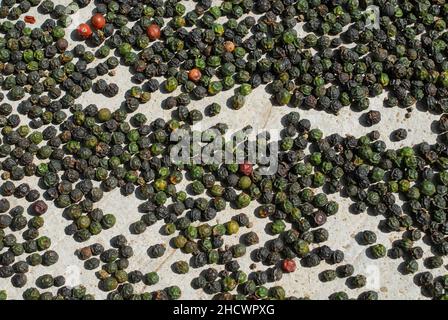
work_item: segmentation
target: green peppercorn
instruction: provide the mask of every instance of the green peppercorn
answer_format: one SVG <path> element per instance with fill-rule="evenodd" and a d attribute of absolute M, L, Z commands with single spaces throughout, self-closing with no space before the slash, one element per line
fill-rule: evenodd
<path fill-rule="evenodd" d="M 336 292 L 332 294 L 331 294 L 329 298 L 331 300 L 347 300 L 349 299 L 347 294 L 344 292 Z"/>
<path fill-rule="evenodd" d="M 159 281 L 159 277 L 157 273 L 155 272 L 150 272 L 146 274 L 145 273 L 143 280 L 146 285 L 154 285 L 158 283 Z"/>
<path fill-rule="evenodd" d="M 163 229 L 164 234 L 169 235 L 173 234 L 176 230 L 176 226 L 172 223 L 167 223 L 169 224 L 166 224 L 162 227 Z"/>
<path fill-rule="evenodd" d="M 324 282 L 326 282 L 333 281 L 336 277 L 336 271 L 332 270 L 325 270 L 319 274 L 319 279 Z"/>
<path fill-rule="evenodd" d="M 247 194 L 243 192 L 237 196 L 237 200 L 236 201 L 237 205 L 240 209 L 243 208 L 247 207 L 250 204 L 251 200 L 250 196 Z"/>
<path fill-rule="evenodd" d="M 269 289 L 269 297 L 276 300 L 284 300 L 286 296 L 286 293 L 283 287 L 279 286 L 274 286 Z"/>
<path fill-rule="evenodd" d="M 39 250 L 44 250 L 48 249 L 51 245 L 51 241 L 50 238 L 46 237 L 47 236 L 42 236 L 35 241 L 37 241 L 37 245 Z"/>
<path fill-rule="evenodd" d="M 165 90 L 169 92 L 173 92 L 177 88 L 178 84 L 177 79 L 174 77 L 169 77 L 165 82 Z"/>
<path fill-rule="evenodd" d="M 416 260 L 412 259 L 404 263 L 403 269 L 405 273 L 410 274 L 414 273 L 418 271 L 418 264 Z"/>
<path fill-rule="evenodd" d="M 377 241 L 377 237 L 375 233 L 369 230 L 365 230 L 367 231 L 363 231 L 362 234 L 361 233 L 363 243 L 368 245 L 373 244 Z"/>
<path fill-rule="evenodd" d="M 173 271 L 179 274 L 185 274 L 189 272 L 189 266 L 187 262 L 185 261 L 178 261 L 173 264 Z"/>
<path fill-rule="evenodd" d="M 268 295 L 269 291 L 266 287 L 262 286 L 258 286 L 255 291 L 255 295 L 257 298 L 262 299 L 266 298 Z"/>
<path fill-rule="evenodd" d="M 246 248 L 245 246 L 241 244 L 238 244 L 231 247 L 231 249 L 232 253 L 234 258 L 238 258 L 244 256 L 246 253 Z"/>
<path fill-rule="evenodd" d="M 222 281 L 222 290 L 226 292 L 231 291 L 236 287 L 237 283 L 235 279 L 229 276 L 226 276 Z"/>
<path fill-rule="evenodd" d="M 362 275 L 357 275 L 349 278 L 348 280 L 351 286 L 355 287 L 356 288 L 360 288 L 365 286 L 366 284 L 366 277 Z"/>
<path fill-rule="evenodd" d="M 109 277 L 102 280 L 101 280 L 100 284 L 100 288 L 104 291 L 112 291 L 116 289 L 118 285 L 118 281 L 113 277 Z"/>
<path fill-rule="evenodd" d="M 177 286 L 171 286 L 166 289 L 168 295 L 170 299 L 175 300 L 179 299 L 181 296 L 181 289 Z"/>
<path fill-rule="evenodd" d="M 380 244 L 377 244 L 370 247 L 370 251 L 373 257 L 376 259 L 384 257 L 386 255 L 387 251 L 384 245 Z"/>
<path fill-rule="evenodd" d="M 113 227 L 115 225 L 116 219 L 114 215 L 110 214 L 105 214 L 101 220 L 101 224 L 104 229 L 108 229 Z"/>
<path fill-rule="evenodd" d="M 239 225 L 236 221 L 232 220 L 229 220 L 225 225 L 226 229 L 228 235 L 230 235 L 238 233 L 239 229 Z"/>
<path fill-rule="evenodd" d="M 434 256 L 430 257 L 427 257 L 429 258 L 425 259 L 425 266 L 431 269 L 440 268 L 442 265 L 443 267 L 443 261 L 442 257 L 438 256 Z"/>
<path fill-rule="evenodd" d="M 285 223 L 281 220 L 275 220 L 271 225 L 271 232 L 274 234 L 279 234 L 285 231 L 286 227 Z"/>
<path fill-rule="evenodd" d="M 187 242 L 188 241 L 184 236 L 180 235 L 173 239 L 173 243 L 176 248 L 183 248 Z"/>

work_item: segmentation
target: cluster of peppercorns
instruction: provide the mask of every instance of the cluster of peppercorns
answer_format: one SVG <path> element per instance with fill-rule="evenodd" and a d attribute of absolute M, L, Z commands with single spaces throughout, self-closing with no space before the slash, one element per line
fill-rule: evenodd
<path fill-rule="evenodd" d="M 305 268 L 322 264 L 339 265 L 318 275 L 323 282 L 346 277 L 349 288 L 364 288 L 367 279 L 344 261 L 344 252 L 324 244 L 331 234 L 323 226 L 338 210 L 338 203 L 328 199 L 327 194 L 338 193 L 354 201 L 350 209 L 355 215 L 367 211 L 384 216 L 383 229 L 404 234 L 390 249 L 377 242 L 376 235 L 367 229 L 360 234 L 361 243 L 368 246 L 367 255 L 378 260 L 386 256 L 404 259 L 403 273 L 416 273 L 424 252 L 416 243 L 426 234 L 433 253 L 423 261 L 426 269 L 442 268 L 444 255 L 448 254 L 446 207 L 448 188 L 448 152 L 447 145 L 448 117 L 443 113 L 438 123 L 440 142 L 388 150 L 378 131 L 359 137 L 324 134 L 296 112 L 287 114 L 278 156 L 279 166 L 275 174 L 262 175 L 258 163 L 212 165 L 172 163 L 170 135 L 181 129 L 195 134 L 191 126 L 204 118 L 201 111 L 187 107 L 194 101 L 237 87 L 229 105 L 240 110 L 253 89 L 265 84 L 277 104 L 336 113 L 347 105 L 356 111 L 368 110 L 370 98 L 387 91 L 386 107 L 401 106 L 411 112 L 417 102 L 433 113 L 447 112 L 448 65 L 446 61 L 446 26 L 448 7 L 443 1 L 371 0 L 230 0 L 213 7 L 211 0 L 200 0 L 190 12 L 180 0 L 97 1 L 92 17 L 73 32 L 82 42 L 70 49 L 66 31 L 77 11 L 89 5 L 91 0 L 77 0 L 66 6 L 47 0 L 3 0 L 0 6 L 0 123 L 1 131 L 0 150 L 2 178 L 0 209 L 0 278 L 11 278 L 12 285 L 19 288 L 26 286 L 29 266 L 50 266 L 58 262 L 58 254 L 50 249 L 51 239 L 38 233 L 48 207 L 38 190 L 18 181 L 37 175 L 47 201 L 52 201 L 71 222 L 64 231 L 82 243 L 115 226 L 117 217 L 100 209 L 104 193 L 119 188 L 123 196 L 139 193 L 141 218 L 130 226 L 133 233 L 140 234 L 160 220 L 164 222 L 162 233 L 171 238 L 173 247 L 192 257 L 189 263 L 183 259 L 172 264 L 172 272 L 185 275 L 192 268 L 206 268 L 192 284 L 219 299 L 290 299 L 282 287 L 264 285 L 281 280 L 282 274 L 297 271 L 297 258 Z M 111 239 L 112 248 L 106 250 L 98 242 L 82 248 L 77 252 L 87 270 L 97 270 L 100 289 L 109 292 L 109 299 L 177 299 L 182 294 L 177 286 L 140 294 L 134 291 L 134 283 L 157 284 L 159 275 L 155 272 L 125 271 L 134 252 L 123 235 Z M 259 235 L 251 230 L 241 235 L 239 244 L 226 245 L 227 238 L 252 225 L 250 215 L 242 212 L 223 224 L 213 222 L 229 206 L 243 210 L 256 200 L 260 205 L 253 216 L 269 219 L 266 230 L 277 237 L 252 250 L 254 260 L 270 267 L 246 274 L 237 261 L 260 242 Z M 125 94 L 123 108 L 115 110 L 76 103 L 87 90 L 113 98 L 119 93 L 118 85 L 100 78 L 106 74 L 113 76 L 120 63 L 130 68 L 134 85 Z M 94 299 L 83 286 L 68 288 L 63 277 L 44 274 L 35 281 L 38 288 L 60 287 L 56 295 L 28 287 L 23 294 L 24 299 Z M 172 119 L 148 119 L 138 107 L 150 101 L 152 92 L 170 93 L 162 107 L 175 110 Z M 428 270 L 416 275 L 427 296 L 447 299 L 448 277 L 435 278 Z M 366 24 L 368 5 L 376 5 L 380 11 L 376 27 Z M 150 246 L 147 252 L 150 259 L 161 258 L 168 247 L 161 243 Z M 361 118 L 370 127 L 381 122 L 381 112 L 370 110 Z M 30 219 L 22 206 L 10 208 L 9 197 L 28 200 Z M 206 115 L 217 116 L 222 108 L 216 101 L 205 108 Z M 408 131 L 400 127 L 391 134 L 392 140 L 405 140 Z M 23 15 L 37 5 L 43 21 Z M 359 299 L 378 299 L 377 292 L 365 291 Z M 220 122 L 213 128 L 223 135 L 229 128 Z M 348 299 L 343 291 L 332 294 L 329 299 Z M 191 182 L 185 191 L 177 186 L 186 179 Z M 295 30 L 301 23 L 307 35 L 302 37 Z M 216 134 L 207 131 L 199 133 L 213 140 Z M 22 231 L 23 244 L 12 232 Z M 223 265 L 221 272 L 208 265 Z M 20 114 L 30 120 L 22 125 Z M 398 204 L 397 197 L 404 198 L 404 205 Z M 25 260 L 15 259 L 27 253 Z M 7 294 L 0 291 L 0 300 Z"/>

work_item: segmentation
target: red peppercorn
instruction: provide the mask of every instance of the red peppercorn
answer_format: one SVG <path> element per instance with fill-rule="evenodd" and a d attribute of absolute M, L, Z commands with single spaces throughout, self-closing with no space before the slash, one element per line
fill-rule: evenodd
<path fill-rule="evenodd" d="M 247 176 L 251 174 L 253 170 L 253 165 L 249 163 L 245 162 L 246 163 L 240 164 L 239 168 L 241 173 L 242 173 Z"/>
<path fill-rule="evenodd" d="M 101 29 L 105 26 L 106 22 L 106 21 L 103 15 L 99 13 L 98 13 L 93 16 L 92 16 L 91 20 L 92 26 L 96 29 Z"/>
<path fill-rule="evenodd" d="M 31 208 L 34 213 L 39 216 L 45 214 L 48 208 L 48 207 L 46 203 L 42 200 L 38 200 L 32 204 Z"/>
<path fill-rule="evenodd" d="M 92 34 L 92 31 L 89 25 L 85 23 L 83 23 L 78 26 L 77 31 L 80 36 L 85 39 L 89 38 Z"/>
<path fill-rule="evenodd" d="M 36 21 L 35 17 L 27 15 L 27 16 L 24 17 L 24 21 L 27 23 L 32 24 L 34 24 Z"/>
<path fill-rule="evenodd" d="M 288 273 L 293 272 L 296 270 L 296 264 L 294 260 L 290 259 L 284 259 L 282 262 L 282 266 L 281 264 L 283 271 L 284 271 Z"/>
<path fill-rule="evenodd" d="M 190 80 L 194 82 L 199 81 L 202 75 L 199 69 L 195 68 L 194 68 L 189 71 L 188 76 L 189 80 Z"/>
<path fill-rule="evenodd" d="M 147 29 L 147 34 L 150 39 L 151 40 L 155 40 L 159 39 L 161 35 L 161 31 L 159 26 L 156 24 L 151 24 Z"/>

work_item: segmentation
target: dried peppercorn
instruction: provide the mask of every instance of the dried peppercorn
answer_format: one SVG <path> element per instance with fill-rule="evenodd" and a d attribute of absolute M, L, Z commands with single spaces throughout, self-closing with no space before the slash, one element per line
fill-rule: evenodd
<path fill-rule="evenodd" d="M 227 233 L 227 234 L 231 235 L 237 233 L 239 230 L 239 225 L 237 221 L 231 220 L 225 224 L 226 229 Z"/>
<path fill-rule="evenodd" d="M 403 269 L 405 273 L 410 274 L 414 273 L 418 271 L 418 264 L 416 260 L 412 259 L 410 260 L 405 262 Z"/>
<path fill-rule="evenodd" d="M 37 253 L 33 253 L 27 257 L 27 262 L 32 266 L 36 266 L 42 263 L 42 256 Z"/>
<path fill-rule="evenodd" d="M 348 277 L 349 284 L 355 288 L 360 288 L 365 286 L 366 284 L 366 277 L 363 275 L 355 275 L 357 276 L 353 276 L 349 278 Z"/>
<path fill-rule="evenodd" d="M 232 245 L 231 249 L 233 257 L 238 258 L 244 256 L 246 253 L 246 247 L 242 244 L 238 244 L 233 246 Z"/>
<path fill-rule="evenodd" d="M 337 267 L 336 270 L 337 276 L 343 278 L 352 276 L 354 272 L 354 267 L 350 264 L 345 264 L 347 265 L 342 265 Z"/>
<path fill-rule="evenodd" d="M 303 262 L 305 266 L 310 268 L 319 265 L 321 260 L 320 259 L 318 255 L 314 253 L 310 253 L 303 258 Z"/>
<path fill-rule="evenodd" d="M 408 21 L 404 18 L 389 21 L 384 17 L 391 40 L 381 31 L 358 31 L 362 26 L 360 22 L 333 40 L 312 35 L 301 38 L 290 31 L 295 22 L 282 15 L 282 24 L 272 24 L 271 9 L 277 14 L 284 10 L 289 18 L 291 7 L 287 4 L 271 4 L 263 1 L 256 6 L 268 14 L 257 23 L 251 16 L 239 23 L 233 18 L 224 25 L 212 22 L 223 14 L 238 17 L 252 9 L 245 3 L 232 9 L 232 4 L 211 8 L 202 21 L 209 30 L 202 32 L 203 25 L 189 33 L 181 28 L 186 22 L 190 27 L 208 8 L 209 4 L 202 4 L 184 19 L 182 6 L 145 8 L 144 15 L 131 34 L 125 29 L 114 35 L 112 22 L 104 27 L 104 36 L 108 38 L 107 46 L 118 48 L 126 63 L 137 61 L 135 65 L 136 79 L 164 76 L 176 78 L 179 85 L 199 98 L 219 91 L 240 84 L 240 91 L 230 102 L 239 107 L 252 87 L 267 83 L 280 102 L 336 113 L 344 106 L 352 105 L 354 109 L 365 110 L 369 103 L 367 97 L 379 95 L 385 86 L 392 94 L 385 102 L 387 107 L 408 107 L 417 101 L 424 104 L 431 112 L 445 112 L 445 74 L 437 75 L 437 69 L 444 70 L 442 42 L 434 41 L 437 50 L 427 60 L 425 51 L 432 45 L 435 33 L 422 36 L 423 47 L 409 39 L 409 43 L 402 44 L 401 29 L 407 39 L 424 32 L 422 24 L 404 28 Z M 371 143 L 379 138 L 377 133 L 358 138 L 326 138 L 308 122 L 296 116 L 288 116 L 287 138 L 281 140 L 281 160 L 292 164 L 305 159 L 307 143 L 314 142 L 319 151 L 311 154 L 312 164 L 296 165 L 298 173 L 291 173 L 281 164 L 278 176 L 287 177 L 288 183 L 277 182 L 274 190 L 260 186 L 255 174 L 237 183 L 241 173 L 229 168 L 231 174 L 223 191 L 217 190 L 211 209 L 205 209 L 203 200 L 187 219 L 191 221 L 214 219 L 216 211 L 224 209 L 225 201 L 235 201 L 243 208 L 256 198 L 271 206 L 260 209 L 260 216 L 272 216 L 275 221 L 291 220 L 300 231 L 300 240 L 309 243 L 326 241 L 329 233 L 324 229 L 308 230 L 326 222 L 326 217 L 337 212 L 337 204 L 320 195 L 305 201 L 294 189 L 325 186 L 329 192 L 336 192 L 346 185 L 346 177 L 350 196 L 357 201 L 352 207 L 357 214 L 368 209 L 387 216 L 385 224 L 388 229 L 399 231 L 415 226 L 430 231 L 436 253 L 445 254 L 448 250 L 443 237 L 446 232 L 443 195 L 447 192 L 434 182 L 429 171 L 420 172 L 424 165 L 446 167 L 443 143 L 418 147 L 419 156 L 415 158 L 411 147 L 389 153 L 382 143 Z M 102 180 L 111 189 L 120 186 L 125 194 L 132 194 L 135 184 L 150 183 L 156 170 L 143 170 L 140 178 L 136 172 L 126 172 L 128 166 L 135 170 L 151 166 L 138 159 L 129 157 L 140 151 L 143 157 L 149 157 L 149 153 L 140 149 L 147 141 L 133 141 L 128 145 L 125 137 L 129 130 L 124 114 L 118 112 L 112 117 L 123 125 L 104 123 L 104 130 L 124 132 L 124 140 L 110 147 L 120 160 L 112 169 L 99 158 L 108 157 L 110 136 L 94 125 L 97 110 L 89 107 L 84 117 L 78 114 L 82 110 L 68 94 L 59 102 L 77 113 L 73 122 L 101 140 L 88 147 L 95 155 L 84 150 L 82 135 L 72 128 L 72 119 L 64 121 L 65 112 L 57 110 L 59 101 L 50 105 L 49 97 L 38 98 L 31 96 L 24 104 L 25 113 L 35 119 L 31 122 L 36 126 L 53 122 L 69 129 L 59 138 L 50 138 L 51 146 L 36 149 L 33 145 L 28 152 L 43 158 L 54 157 L 50 163 L 37 166 L 27 165 L 26 170 L 15 166 L 23 151 L 22 145 L 14 150 L 2 146 L 1 153 L 13 157 L 2 162 L 3 178 L 17 178 L 37 171 L 49 189 L 46 194 L 61 207 L 82 201 L 82 192 L 66 193 L 64 184 L 60 186 L 56 173 L 73 166 L 81 173 L 66 179 L 74 183 L 82 177 Z M 62 90 L 53 86 L 58 83 L 74 97 L 79 97 L 78 83 L 85 81 L 79 76 L 95 56 L 79 45 L 73 54 L 85 60 L 73 67 L 67 45 L 62 28 L 50 20 L 43 25 L 56 42 L 35 58 L 26 48 L 22 58 L 28 65 L 8 63 L 0 66 L 6 75 L 15 75 L 1 81 L 9 91 L 15 83 L 22 87 L 28 81 L 20 71 L 16 78 L 14 68 L 20 70 L 40 68 L 55 70 L 64 65 L 64 71 L 55 71 L 52 79 L 44 82 L 52 99 L 61 96 Z M 173 213 L 163 206 L 155 210 L 156 205 L 164 205 L 173 193 L 173 188 L 167 186 L 145 210 L 157 212 L 156 219 L 165 219 L 167 234 L 173 234 L 177 228 L 189 231 L 185 252 L 196 253 L 195 260 L 203 264 L 204 258 L 200 251 L 223 246 L 222 230 L 208 240 L 209 228 L 201 228 L 201 244 L 193 244 L 197 234 L 188 227 L 188 220 L 174 217 L 183 212 L 180 205 L 173 206 Z M 352 18 L 358 20 L 357 11 L 343 14 L 344 8 L 327 4 L 318 8 L 337 12 L 338 20 L 330 15 L 325 23 L 303 1 L 295 7 L 309 22 L 310 32 L 337 35 Z M 85 240 L 101 231 L 98 221 L 107 227 L 108 220 L 92 212 L 92 198 L 75 209 L 70 206 L 70 218 L 76 221 L 65 230 L 80 240 Z M 140 19 L 140 11 L 112 3 L 98 6 L 97 12 L 122 27 L 128 19 L 134 21 Z M 147 48 L 145 29 L 152 24 L 165 25 L 160 17 L 165 15 L 169 17 L 177 15 L 163 30 L 164 40 L 142 51 L 138 58 L 132 51 L 132 47 Z M 390 169 L 394 180 L 387 183 L 388 192 L 405 192 L 410 210 L 416 217 L 415 221 L 386 194 L 382 182 Z M 26 136 L 26 129 L 20 129 L 16 135 L 10 130 L 18 125 L 18 116 L 0 120 L 9 126 L 3 130 L 8 143 L 22 144 L 18 137 Z M 390 250 L 391 256 L 401 256 L 405 250 L 414 260 L 422 257 L 422 249 L 407 241 Z M 280 254 L 289 259 L 310 251 L 293 236 Z M 97 67 L 88 69 L 85 74 L 91 80 L 118 66 L 118 60 L 114 57 Z M 343 259 L 342 253 L 323 246 L 316 250 L 319 259 L 337 263 Z M 142 90 L 132 88 L 125 104 L 129 111 L 135 111 L 141 101 Z M 61 17 L 62 26 L 67 22 L 63 7 L 44 0 L 43 10 Z M 280 260 L 276 241 L 272 252 L 256 251 L 267 264 Z M 79 164 L 62 163 L 63 153 L 62 148 L 50 153 L 50 148 L 59 148 L 63 143 Z M 196 67 L 204 74 L 196 87 L 188 78 L 188 71 Z M 186 110 L 184 119 L 191 123 L 202 119 L 199 113 Z M 149 152 L 163 153 L 163 136 L 156 134 L 157 143 Z M 141 230 L 155 222 L 150 215 L 135 225 Z M 352 49 L 340 47 L 342 40 L 363 41 Z M 183 106 L 190 102 L 187 94 L 169 100 Z M 117 86 L 105 84 L 102 91 L 110 95 L 118 93 Z M 14 223 L 6 221 L 4 225 L 18 229 L 24 224 L 21 216 Z M 38 239 L 37 228 L 32 228 L 23 236 L 30 239 Z M 419 61 L 412 77 L 407 76 L 409 62 Z M 91 35 L 95 45 L 103 40 L 103 31 Z M 9 236 L 5 242 L 18 254 L 21 246 L 11 242 Z M 29 138 L 33 144 L 42 142 L 40 134 L 35 133 Z M 443 19 L 436 19 L 434 30 L 443 30 Z M 152 78 L 148 83 L 152 91 L 157 90 L 158 81 Z M 317 53 L 294 49 L 291 44 L 300 49 L 311 46 L 317 49 Z M 17 87 L 12 93 L 18 99 L 26 90 Z M 246 191 L 240 197 L 232 188 L 239 185 Z M 216 251 L 211 250 L 207 259 L 217 262 Z M 44 58 L 64 52 L 61 60 Z M 127 298 L 127 294 L 116 292 L 113 298 Z M 292 79 L 300 78 L 301 86 L 296 89 Z M 17 32 L 30 33 L 19 23 Z M 271 32 L 282 37 L 261 37 Z M 33 251 L 33 242 L 29 242 L 25 250 Z M 245 41 L 241 38 L 250 32 L 255 33 Z M 426 26 L 433 19 L 421 18 Z M 13 111 L 6 106 L 4 110 L 9 116 Z M 442 209 L 430 214 L 432 206 Z M 428 290 L 432 293 L 440 291 L 433 286 Z M 173 27 L 179 28 L 173 41 Z M 10 17 L 20 17 L 16 9 Z M 10 40 L 7 47 L 18 48 Z M 142 136 L 150 133 L 150 128 L 142 131 Z M 210 184 L 198 178 L 207 189 Z M 227 262 L 230 253 L 221 254 Z M 195 44 L 183 47 L 187 40 Z M 298 186 L 289 190 L 289 182 Z M 37 81 L 32 73 L 30 84 Z M 8 23 L 5 27 L 15 36 Z M 92 186 L 85 194 L 89 199 Z M 158 297 L 167 298 L 160 290 Z M 125 140 L 127 149 L 122 156 Z M 414 242 L 420 237 L 409 237 Z M 37 87 L 36 95 L 43 92 Z M 114 178 L 107 178 L 108 171 Z M 371 47 L 372 55 L 366 55 Z M 26 156 L 22 161 L 30 163 Z"/>
<path fill-rule="evenodd" d="M 27 276 L 24 274 L 15 274 L 11 279 L 11 283 L 14 287 L 19 288 L 21 288 L 25 286 L 27 282 Z"/>
<path fill-rule="evenodd" d="M 88 270 L 92 270 L 97 269 L 100 265 L 100 260 L 96 258 L 90 258 L 84 262 L 84 267 Z"/>
<path fill-rule="evenodd" d="M 319 279 L 324 282 L 327 282 L 332 281 L 336 278 L 337 272 L 333 270 L 325 270 L 319 274 Z"/>
<path fill-rule="evenodd" d="M 211 105 L 207 106 L 206 111 L 207 114 L 212 117 L 218 115 L 221 111 L 221 106 L 217 103 L 212 103 Z"/>
<path fill-rule="evenodd" d="M 105 214 L 101 220 L 101 224 L 104 229 L 108 229 L 113 227 L 115 225 L 116 221 L 116 219 L 114 215 L 110 214 Z"/>
<path fill-rule="evenodd" d="M 369 249 L 372 255 L 375 259 L 381 258 L 385 256 L 387 252 L 385 246 L 381 244 L 378 244 L 371 246 Z"/>
<path fill-rule="evenodd" d="M 41 276 L 36 279 L 36 284 L 39 288 L 43 289 L 47 289 L 53 286 L 54 284 L 54 279 L 50 274 L 46 274 Z"/>
<path fill-rule="evenodd" d="M 181 289 L 177 286 L 171 286 L 166 289 L 168 295 L 170 299 L 175 300 L 179 299 L 181 296 Z"/>
<path fill-rule="evenodd" d="M 378 300 L 378 293 L 374 291 L 370 290 L 368 291 L 363 292 L 358 296 L 358 300 Z"/>
<path fill-rule="evenodd" d="M 259 242 L 259 238 L 257 234 L 258 233 L 252 232 L 246 233 L 248 234 L 243 235 L 244 243 L 248 246 L 249 246 L 260 243 Z"/>
<path fill-rule="evenodd" d="M 189 266 L 187 262 L 183 261 L 178 261 L 173 264 L 173 271 L 180 274 L 184 274 L 188 273 L 189 269 Z"/>
<path fill-rule="evenodd" d="M 10 203 L 7 199 L 3 198 L 4 199 L 0 199 L 0 213 L 3 213 L 9 210 L 10 208 Z"/>
<path fill-rule="evenodd" d="M 51 250 L 47 250 L 42 256 L 42 265 L 46 266 L 50 266 L 54 264 L 59 260 L 59 256 L 55 251 Z"/>
<path fill-rule="evenodd" d="M 250 163 L 246 162 L 239 165 L 239 171 L 243 174 L 247 176 L 251 175 L 253 171 L 253 165 Z"/>
<path fill-rule="evenodd" d="M 39 291 L 35 288 L 28 288 L 23 292 L 23 296 L 22 294 L 24 300 L 38 300 L 40 296 L 40 295 Z"/>
<path fill-rule="evenodd" d="M 111 291 L 115 290 L 118 286 L 118 281 L 113 277 L 109 277 L 100 281 L 100 288 L 104 291 Z"/>
<path fill-rule="evenodd" d="M 434 256 L 426 258 L 424 262 L 426 267 L 431 269 L 440 268 L 443 264 L 443 258 L 439 256 Z"/>
<path fill-rule="evenodd" d="M 93 256 L 99 255 L 104 251 L 104 247 L 100 244 L 99 243 L 95 243 L 91 245 L 90 246 L 90 250 L 92 254 L 93 255 L 95 255 Z"/>
<path fill-rule="evenodd" d="M 230 291 L 231 291 L 236 287 L 237 283 L 235 279 L 229 276 L 225 277 L 222 280 L 222 290 L 227 292 Z"/>

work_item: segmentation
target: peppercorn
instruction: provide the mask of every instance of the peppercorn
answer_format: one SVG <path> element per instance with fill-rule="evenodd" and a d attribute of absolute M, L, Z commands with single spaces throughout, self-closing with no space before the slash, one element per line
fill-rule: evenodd
<path fill-rule="evenodd" d="M 425 266 L 428 268 L 432 269 L 439 268 L 443 265 L 443 261 L 442 257 L 438 256 L 433 256 L 425 259 Z"/>
<path fill-rule="evenodd" d="M 360 288 L 365 286 L 366 284 L 366 277 L 362 275 L 357 275 L 349 278 L 348 279 L 350 285 L 355 288 Z"/>
<path fill-rule="evenodd" d="M 11 279 L 11 283 L 13 286 L 17 288 L 21 288 L 25 286 L 27 282 L 27 276 L 24 274 L 15 274 Z"/>
<path fill-rule="evenodd" d="M 404 272 L 408 274 L 414 273 L 418 271 L 418 264 L 416 260 L 412 259 L 406 262 L 405 263 L 403 267 Z"/>
<path fill-rule="evenodd" d="M 40 296 L 40 295 L 39 291 L 35 288 L 29 288 L 24 291 L 22 297 L 23 295 L 24 300 L 38 300 Z"/>
<path fill-rule="evenodd" d="M 393 140 L 394 141 L 401 141 L 407 138 L 407 130 L 406 130 L 402 128 L 396 130 L 391 133 L 391 137 Z"/>
<path fill-rule="evenodd" d="M 39 288 L 44 289 L 50 288 L 54 284 L 54 280 L 52 276 L 50 274 L 46 274 L 41 276 L 36 279 L 36 284 Z"/>
<path fill-rule="evenodd" d="M 2 199 L 0 199 L 0 213 L 3 213 L 9 210 L 10 208 L 10 204 L 8 200 L 4 198 Z"/>
<path fill-rule="evenodd" d="M 174 263 L 172 267 L 174 272 L 178 273 L 179 274 L 184 274 L 188 273 L 189 269 L 189 266 L 187 262 L 183 261 L 178 261 Z"/>
<path fill-rule="evenodd" d="M 337 276 L 343 278 L 352 276 L 354 272 L 354 267 L 350 264 L 345 264 L 347 265 L 342 265 L 337 267 L 336 270 Z"/>
<path fill-rule="evenodd" d="M 375 110 L 371 110 L 365 114 L 365 121 L 368 126 L 372 126 L 378 124 L 381 120 L 381 114 L 380 112 Z"/>
<path fill-rule="evenodd" d="M 378 300 L 378 293 L 374 291 L 370 290 L 368 291 L 363 292 L 358 296 L 358 300 Z"/>
<path fill-rule="evenodd" d="M 333 281 L 336 277 L 337 272 L 333 270 L 325 270 L 319 274 L 319 279 L 324 282 L 326 282 Z"/>
<path fill-rule="evenodd" d="M 373 232 L 369 230 L 365 230 L 367 231 L 363 231 L 361 235 L 362 236 L 362 240 L 364 244 L 374 244 L 377 240 L 376 234 Z"/>
<path fill-rule="evenodd" d="M 116 289 L 118 285 L 118 284 L 117 280 L 113 277 L 109 277 L 100 281 L 100 288 L 104 291 L 111 291 Z"/>
<path fill-rule="evenodd" d="M 369 249 L 373 257 L 376 259 L 384 257 L 386 254 L 386 248 L 381 244 L 378 244 L 371 246 Z"/>
<path fill-rule="evenodd" d="M 217 103 L 212 103 L 212 104 L 206 107 L 205 111 L 208 116 L 213 117 L 217 115 L 221 112 L 221 106 Z"/>
<path fill-rule="evenodd" d="M 96 258 L 90 258 L 84 262 L 84 267 L 88 270 L 93 270 L 99 267 L 100 263 L 100 260 Z"/>
<path fill-rule="evenodd" d="M 164 245 L 162 244 L 157 244 L 148 248 L 148 253 L 151 258 L 157 258 L 161 257 L 165 253 L 166 249 Z"/>
<path fill-rule="evenodd" d="M 41 215 L 45 214 L 48 208 L 47 204 L 43 201 L 42 200 L 38 200 L 32 204 L 31 207 L 33 211 L 36 215 Z"/>

